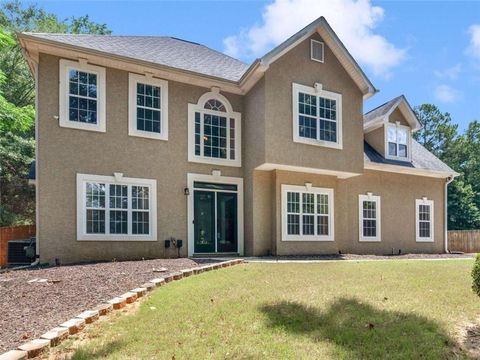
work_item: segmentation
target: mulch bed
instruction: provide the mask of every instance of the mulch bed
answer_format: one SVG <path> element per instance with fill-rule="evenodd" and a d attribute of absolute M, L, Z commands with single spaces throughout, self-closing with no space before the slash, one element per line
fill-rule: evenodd
<path fill-rule="evenodd" d="M 308 260 L 388 260 L 411 259 L 460 259 L 474 258 L 475 254 L 460 254 L 414 254 L 392 255 L 367 255 L 345 254 L 320 255 L 312 256 L 305 256 L 301 255 L 297 256 L 267 256 L 254 258 L 261 260 L 281 261 L 286 260 L 295 260 L 299 261 Z"/>
<path fill-rule="evenodd" d="M 133 289 L 154 278 L 163 276 L 183 269 L 192 268 L 212 261 L 181 258 L 103 263 L 63 266 L 33 270 L 20 270 L 0 273 L 0 353 L 13 349 L 22 344 L 41 335 L 52 328 L 84 311 Z M 154 272 L 153 269 L 159 269 L 165 267 L 167 272 Z M 28 282 L 35 279 L 43 279 L 40 281 Z"/>

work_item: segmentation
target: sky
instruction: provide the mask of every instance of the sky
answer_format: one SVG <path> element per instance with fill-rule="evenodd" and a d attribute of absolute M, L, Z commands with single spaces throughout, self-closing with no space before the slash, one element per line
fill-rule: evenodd
<path fill-rule="evenodd" d="M 346 0 L 281 0 L 259 1 L 131 1 L 36 1 L 42 8 L 63 18 L 88 14 L 93 21 L 104 23 L 117 35 L 168 35 L 200 43 L 249 63 L 261 56 L 318 17 L 324 16 L 375 86 L 380 92 L 365 102 L 365 112 L 401 94 L 405 95 L 412 106 L 428 103 L 436 104 L 442 112 L 449 112 L 462 132 L 472 120 L 480 120 L 480 1 L 392 1 Z"/>

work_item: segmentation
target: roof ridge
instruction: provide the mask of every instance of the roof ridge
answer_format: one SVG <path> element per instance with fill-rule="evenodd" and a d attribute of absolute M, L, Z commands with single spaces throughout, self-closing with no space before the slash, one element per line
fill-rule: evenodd
<path fill-rule="evenodd" d="M 396 100 L 405 96 L 403 94 L 389 100 L 382 104 L 370 110 L 363 115 L 365 116 L 381 108 L 395 100 Z"/>

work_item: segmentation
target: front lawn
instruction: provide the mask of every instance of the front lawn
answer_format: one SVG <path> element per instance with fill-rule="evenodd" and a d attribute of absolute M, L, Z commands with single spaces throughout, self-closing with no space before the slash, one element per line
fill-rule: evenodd
<path fill-rule="evenodd" d="M 473 260 L 419 261 L 401 261 L 389 260 L 366 262 L 334 262 L 310 264 L 246 264 L 190 277 L 158 289 L 142 303 L 138 311 L 130 315 L 118 314 L 91 327 L 87 332 L 88 341 L 68 342 L 61 346 L 76 349 L 74 359 L 112 358 L 187 359 L 338 359 L 376 359 L 380 358 L 401 359 L 425 358 L 430 359 L 455 358 L 462 354 L 458 347 L 458 330 L 480 315 L 479 300 L 471 291 L 470 273 Z"/>

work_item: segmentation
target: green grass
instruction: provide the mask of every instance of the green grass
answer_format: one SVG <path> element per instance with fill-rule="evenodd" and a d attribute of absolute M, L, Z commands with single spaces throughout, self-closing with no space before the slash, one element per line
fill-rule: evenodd
<path fill-rule="evenodd" d="M 130 315 L 116 315 L 109 320 L 88 329 L 88 341 L 67 344 L 76 348 L 73 359 L 94 359 L 98 358 L 119 359 L 131 358 L 160 359 L 223 359 L 376 359 L 440 359 L 462 357 L 456 341 L 456 333 L 461 325 L 474 320 L 480 314 L 479 299 L 471 292 L 470 273 L 473 264 L 472 260 L 430 261 L 390 261 L 368 262 L 335 262 L 311 264 L 246 264 L 187 278 L 158 289 L 142 303 L 138 311 Z"/>

